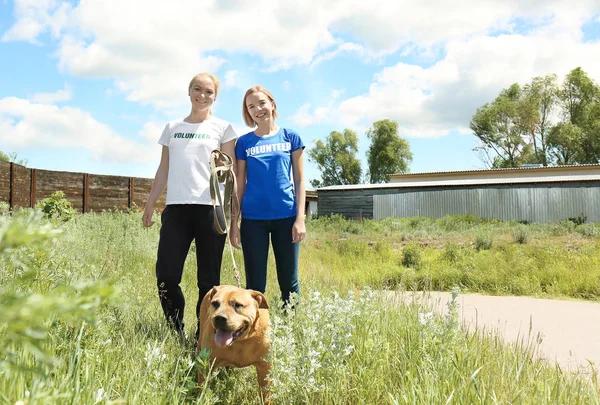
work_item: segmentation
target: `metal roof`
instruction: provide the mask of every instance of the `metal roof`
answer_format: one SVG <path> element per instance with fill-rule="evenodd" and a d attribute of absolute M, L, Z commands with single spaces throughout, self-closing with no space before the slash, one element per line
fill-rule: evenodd
<path fill-rule="evenodd" d="M 420 187 L 483 185 L 506 184 L 546 183 L 557 182 L 571 182 L 594 181 L 600 180 L 600 173 L 593 173 L 589 174 L 548 176 L 513 177 L 507 178 L 487 178 L 465 179 L 455 179 L 445 180 L 425 181 L 395 182 L 380 184 L 365 184 L 343 185 L 338 185 L 319 188 L 318 191 L 350 190 L 365 189 L 411 188 Z M 522 169 L 526 171 L 531 169 Z"/>
<path fill-rule="evenodd" d="M 599 168 L 600 164 L 578 164 L 574 165 L 549 166 L 541 167 L 527 167 L 507 168 L 485 169 L 458 170 L 450 171 L 417 172 L 413 173 L 398 173 L 390 174 L 390 176 L 404 176 L 425 175 L 448 174 L 466 173 L 485 172 L 498 172 L 521 171 L 529 171 L 533 169 L 547 171 L 558 170 L 566 168 L 583 168 L 587 167 L 594 168 Z"/>

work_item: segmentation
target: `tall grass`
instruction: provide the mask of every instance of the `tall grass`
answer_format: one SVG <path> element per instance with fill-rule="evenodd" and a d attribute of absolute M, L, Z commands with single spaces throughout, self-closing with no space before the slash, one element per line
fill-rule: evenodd
<path fill-rule="evenodd" d="M 278 307 L 274 265 L 270 256 L 267 297 L 271 303 L 273 349 L 270 355 L 274 365 L 271 377 L 274 403 L 343 404 L 470 403 L 598 404 L 597 387 L 585 376 L 569 374 L 533 356 L 535 345 L 506 345 L 492 333 L 468 334 L 458 327 L 456 301 L 444 317 L 436 317 L 422 303 L 398 301 L 364 286 L 405 285 L 428 279 L 431 284 L 485 286 L 492 263 L 497 266 L 495 279 L 507 292 L 519 287 L 530 290 L 528 270 L 539 276 L 543 267 L 552 264 L 570 248 L 581 269 L 596 263 L 597 241 L 573 228 L 558 234 L 546 226 L 531 230 L 532 239 L 525 245 L 510 241 L 512 224 L 483 222 L 477 219 L 434 221 L 424 219 L 351 222 L 336 218 L 308 221 L 309 239 L 302 245 L 301 264 L 302 299 L 293 313 Z M 0 221 L 0 404 L 259 404 L 254 369 L 212 370 L 202 391 L 196 385 L 196 370 L 210 368 L 203 356 L 196 355 L 190 342 L 182 342 L 165 327 L 157 296 L 154 271 L 159 226 L 143 229 L 140 214 L 107 212 L 74 217 L 71 221 L 57 225 L 28 212 Z M 188 302 L 185 318 L 190 335 L 195 328 L 195 254 L 189 254 L 182 284 Z M 487 251 L 476 252 L 470 244 L 481 228 L 496 229 L 495 235 L 505 234 L 505 241 Z M 402 265 L 402 247 L 408 243 L 423 254 L 418 269 Z M 230 258 L 224 255 L 222 283 L 235 284 Z M 507 268 L 525 262 L 518 280 L 505 275 Z M 546 285 L 561 286 L 561 271 L 547 275 Z M 547 233 L 571 244 L 548 243 Z M 594 292 L 594 278 L 589 276 L 586 288 Z M 236 251 L 236 260 L 241 264 L 241 254 Z"/>
<path fill-rule="evenodd" d="M 306 271 L 313 277 L 344 288 L 357 288 L 369 284 L 375 288 L 392 288 L 448 290 L 456 285 L 468 292 L 574 298 L 600 300 L 600 224 L 577 225 L 569 221 L 553 224 L 536 224 L 526 225 L 514 222 L 485 221 L 469 215 L 442 218 L 437 220 L 425 218 L 390 218 L 380 221 L 347 221 L 340 217 L 319 218 L 309 221 L 309 232 L 302 256 Z M 352 226 L 353 233 L 346 232 Z"/>

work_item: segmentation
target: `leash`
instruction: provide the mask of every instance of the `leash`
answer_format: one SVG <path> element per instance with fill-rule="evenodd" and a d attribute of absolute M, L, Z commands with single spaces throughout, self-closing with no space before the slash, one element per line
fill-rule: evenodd
<path fill-rule="evenodd" d="M 214 219 L 215 227 L 220 234 L 229 234 L 232 209 L 232 205 L 235 212 L 239 212 L 239 204 L 237 192 L 237 187 L 232 158 L 220 150 L 216 149 L 211 152 L 210 157 L 211 176 L 210 177 L 210 191 L 211 199 L 214 210 Z M 240 274 L 235 261 L 233 247 L 227 237 L 235 277 L 237 282 L 238 288 L 241 288 Z M 222 218 L 217 209 L 217 201 L 222 210 Z M 224 183 L 224 196 L 220 190 L 220 184 Z"/>

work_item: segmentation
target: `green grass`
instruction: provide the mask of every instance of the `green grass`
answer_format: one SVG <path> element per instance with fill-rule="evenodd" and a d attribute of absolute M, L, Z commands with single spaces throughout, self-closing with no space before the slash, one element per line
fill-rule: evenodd
<path fill-rule="evenodd" d="M 462 291 L 504 295 L 525 295 L 541 297 L 600 300 L 600 224 L 577 225 L 567 221 L 557 224 L 539 224 L 525 225 L 513 222 L 484 221 L 471 216 L 461 217 L 448 217 L 437 220 L 422 218 L 390 218 L 380 221 L 347 221 L 339 217 L 321 218 L 309 221 L 309 231 L 302 255 L 303 267 L 310 277 L 344 288 L 359 288 L 364 285 L 380 288 L 428 289 L 449 291 L 453 286 L 460 286 Z"/>
<path fill-rule="evenodd" d="M 302 302 L 292 314 L 277 307 L 278 290 L 271 256 L 267 296 L 272 305 L 273 345 L 271 353 L 274 403 L 344 404 L 532 404 L 599 404 L 596 375 L 572 374 L 536 358 L 536 338 L 508 346 L 492 333 L 468 334 L 458 327 L 457 307 L 453 304 L 445 317 L 430 316 L 431 309 L 416 303 L 406 304 L 387 298 L 375 290 L 386 287 L 451 289 L 461 285 L 461 291 L 598 298 L 599 244 L 595 225 L 528 225 L 482 221 L 474 217 L 447 218 L 435 221 L 422 218 L 354 222 L 333 217 L 308 221 L 308 236 L 301 253 Z M 0 222 L 0 404 L 31 404 L 259 404 L 255 371 L 251 368 L 211 372 L 203 391 L 196 386 L 196 371 L 210 369 L 205 359 L 165 328 L 156 290 L 154 270 L 159 224 L 143 230 L 139 213 L 107 213 L 78 216 L 56 228 L 25 211 L 11 219 L 3 217 Z M 185 318 L 189 334 L 195 330 L 193 309 L 198 295 L 195 286 L 195 255 L 192 251 L 186 264 L 182 286 L 188 302 Z M 494 242 L 488 250 L 475 249 L 476 236 L 486 232 L 494 235 Z M 228 253 L 224 257 L 222 283 L 236 284 Z M 526 226 L 527 242 L 514 241 L 514 230 Z M 236 251 L 236 261 L 242 266 L 241 253 Z"/>

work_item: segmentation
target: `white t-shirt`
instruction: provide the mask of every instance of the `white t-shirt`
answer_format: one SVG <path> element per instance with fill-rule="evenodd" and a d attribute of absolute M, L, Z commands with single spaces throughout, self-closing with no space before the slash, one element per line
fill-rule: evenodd
<path fill-rule="evenodd" d="M 169 148 L 169 170 L 168 175 L 166 204 L 193 204 L 212 205 L 209 186 L 210 172 L 209 158 L 211 150 L 220 149 L 223 144 L 238 138 L 231 124 L 221 119 L 212 116 L 201 123 L 189 123 L 182 120 L 171 121 L 166 126 L 160 138 L 158 143 Z"/>

